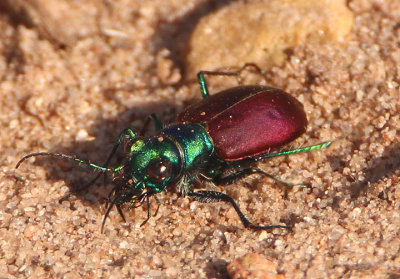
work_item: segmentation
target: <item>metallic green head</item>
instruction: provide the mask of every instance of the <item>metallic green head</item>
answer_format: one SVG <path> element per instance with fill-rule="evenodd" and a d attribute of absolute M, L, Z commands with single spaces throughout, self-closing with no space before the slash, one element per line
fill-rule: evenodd
<path fill-rule="evenodd" d="M 163 192 L 167 186 L 174 184 L 181 175 L 182 165 L 182 155 L 178 144 L 168 137 L 164 135 L 160 135 L 149 138 L 139 138 L 134 141 L 133 142 L 130 148 L 128 160 L 125 163 L 124 172 L 132 181 L 136 185 L 135 188 L 145 189 L 153 194 Z"/>
<path fill-rule="evenodd" d="M 175 124 L 167 127 L 159 131 L 158 135 L 151 137 L 138 137 L 135 135 L 130 138 L 126 160 L 119 169 L 122 179 L 121 184 L 114 189 L 113 200 L 115 204 L 121 204 L 125 202 L 137 203 L 141 203 L 145 197 L 162 192 L 168 187 L 175 185 L 179 188 L 183 182 L 188 183 L 194 179 L 199 171 L 198 166 L 202 164 L 208 160 L 214 151 L 213 145 L 206 131 L 202 125 L 193 124 Z"/>

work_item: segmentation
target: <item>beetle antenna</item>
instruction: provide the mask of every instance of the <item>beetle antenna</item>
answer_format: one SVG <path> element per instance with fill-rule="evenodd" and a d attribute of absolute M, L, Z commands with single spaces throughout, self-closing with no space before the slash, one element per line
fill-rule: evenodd
<path fill-rule="evenodd" d="M 110 171 L 116 171 L 113 169 L 111 169 L 94 164 L 75 157 L 63 154 L 55 153 L 43 152 L 40 152 L 36 153 L 32 153 L 27 155 L 20 159 L 16 165 L 17 169 L 23 162 L 29 158 L 34 157 L 41 156 L 45 156 L 56 157 L 72 161 L 78 162 L 79 164 L 83 164 L 103 172 Z"/>

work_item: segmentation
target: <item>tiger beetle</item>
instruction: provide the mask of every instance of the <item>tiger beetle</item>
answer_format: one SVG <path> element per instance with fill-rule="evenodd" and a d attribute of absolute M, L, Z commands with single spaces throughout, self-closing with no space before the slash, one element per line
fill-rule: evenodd
<path fill-rule="evenodd" d="M 193 189 L 193 182 L 211 182 L 216 185 L 227 185 L 252 174 L 258 174 L 274 179 L 290 189 L 295 185 L 280 180 L 260 169 L 254 167 L 255 162 L 269 158 L 316 150 L 328 147 L 334 141 L 329 141 L 306 147 L 272 153 L 271 150 L 277 149 L 297 138 L 306 131 L 307 120 L 303 105 L 294 97 L 280 89 L 259 85 L 238 86 L 210 95 L 205 79 L 206 75 L 239 75 L 243 69 L 249 66 L 258 67 L 253 64 L 247 64 L 236 72 L 202 71 L 197 75 L 203 99 L 186 109 L 178 115 L 175 122 L 165 126 L 154 113 L 151 116 L 157 131 L 155 136 L 146 137 L 128 128 L 121 132 L 103 167 L 75 157 L 62 154 L 43 152 L 26 155 L 17 163 L 16 168 L 26 159 L 37 156 L 53 156 L 74 161 L 100 171 L 98 175 L 78 191 L 85 189 L 92 184 L 103 174 L 112 173 L 119 182 L 114 187 L 109 195 L 106 212 L 102 221 L 101 232 L 103 232 L 105 223 L 110 212 L 115 205 L 124 222 L 125 220 L 121 205 L 129 202 L 129 208 L 141 206 L 145 201 L 147 205 L 147 218 L 142 225 L 151 218 L 150 198 L 154 196 L 159 208 L 160 203 L 156 195 L 176 185 L 179 194 L 193 200 L 203 202 L 214 202 L 223 201 L 231 204 L 245 227 L 258 230 L 266 230 L 276 228 L 292 229 L 288 225 L 255 225 L 248 220 L 235 202 L 229 195 L 216 191 Z M 110 162 L 122 141 L 126 141 L 127 148 L 125 161 L 117 167 L 109 167 Z M 67 194 L 60 201 L 65 200 L 71 194 Z"/>

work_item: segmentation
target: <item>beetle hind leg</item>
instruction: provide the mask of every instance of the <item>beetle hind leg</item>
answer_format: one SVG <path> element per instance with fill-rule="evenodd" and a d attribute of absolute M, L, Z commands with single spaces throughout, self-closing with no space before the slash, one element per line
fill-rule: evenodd
<path fill-rule="evenodd" d="M 220 192 L 214 191 L 200 190 L 202 191 L 191 192 L 187 194 L 190 199 L 202 202 L 207 203 L 222 201 L 229 202 L 233 207 L 237 213 L 243 224 L 247 228 L 258 230 L 265 230 L 277 228 L 282 228 L 286 229 L 291 230 L 291 226 L 279 225 L 255 225 L 250 222 L 245 216 L 240 209 L 236 202 L 228 195 Z"/>
<path fill-rule="evenodd" d="M 272 175 L 257 168 L 245 168 L 247 169 L 242 169 L 230 174 L 223 176 L 220 175 L 214 178 L 213 181 L 216 185 L 226 185 L 231 184 L 236 181 L 246 177 L 252 174 L 260 174 L 266 177 L 270 178 L 284 186 L 284 187 L 288 189 L 292 189 L 295 186 L 303 188 L 308 188 L 312 187 L 310 185 L 300 184 L 295 184 L 288 182 L 282 180 Z"/>

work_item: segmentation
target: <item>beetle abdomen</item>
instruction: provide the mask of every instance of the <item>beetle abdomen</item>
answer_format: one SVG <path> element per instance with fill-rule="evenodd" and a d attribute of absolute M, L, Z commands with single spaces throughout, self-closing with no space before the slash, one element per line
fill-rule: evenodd
<path fill-rule="evenodd" d="M 305 132 L 307 124 L 307 118 L 302 104 L 295 98 L 282 90 L 270 87 L 262 86 L 241 86 L 225 90 L 217 94 L 213 95 L 190 107 L 179 115 L 177 120 L 180 122 L 200 122 L 206 124 L 206 128 L 215 146 L 217 154 L 224 160 L 238 160 L 267 152 L 272 149 L 279 147 L 295 139 Z"/>

